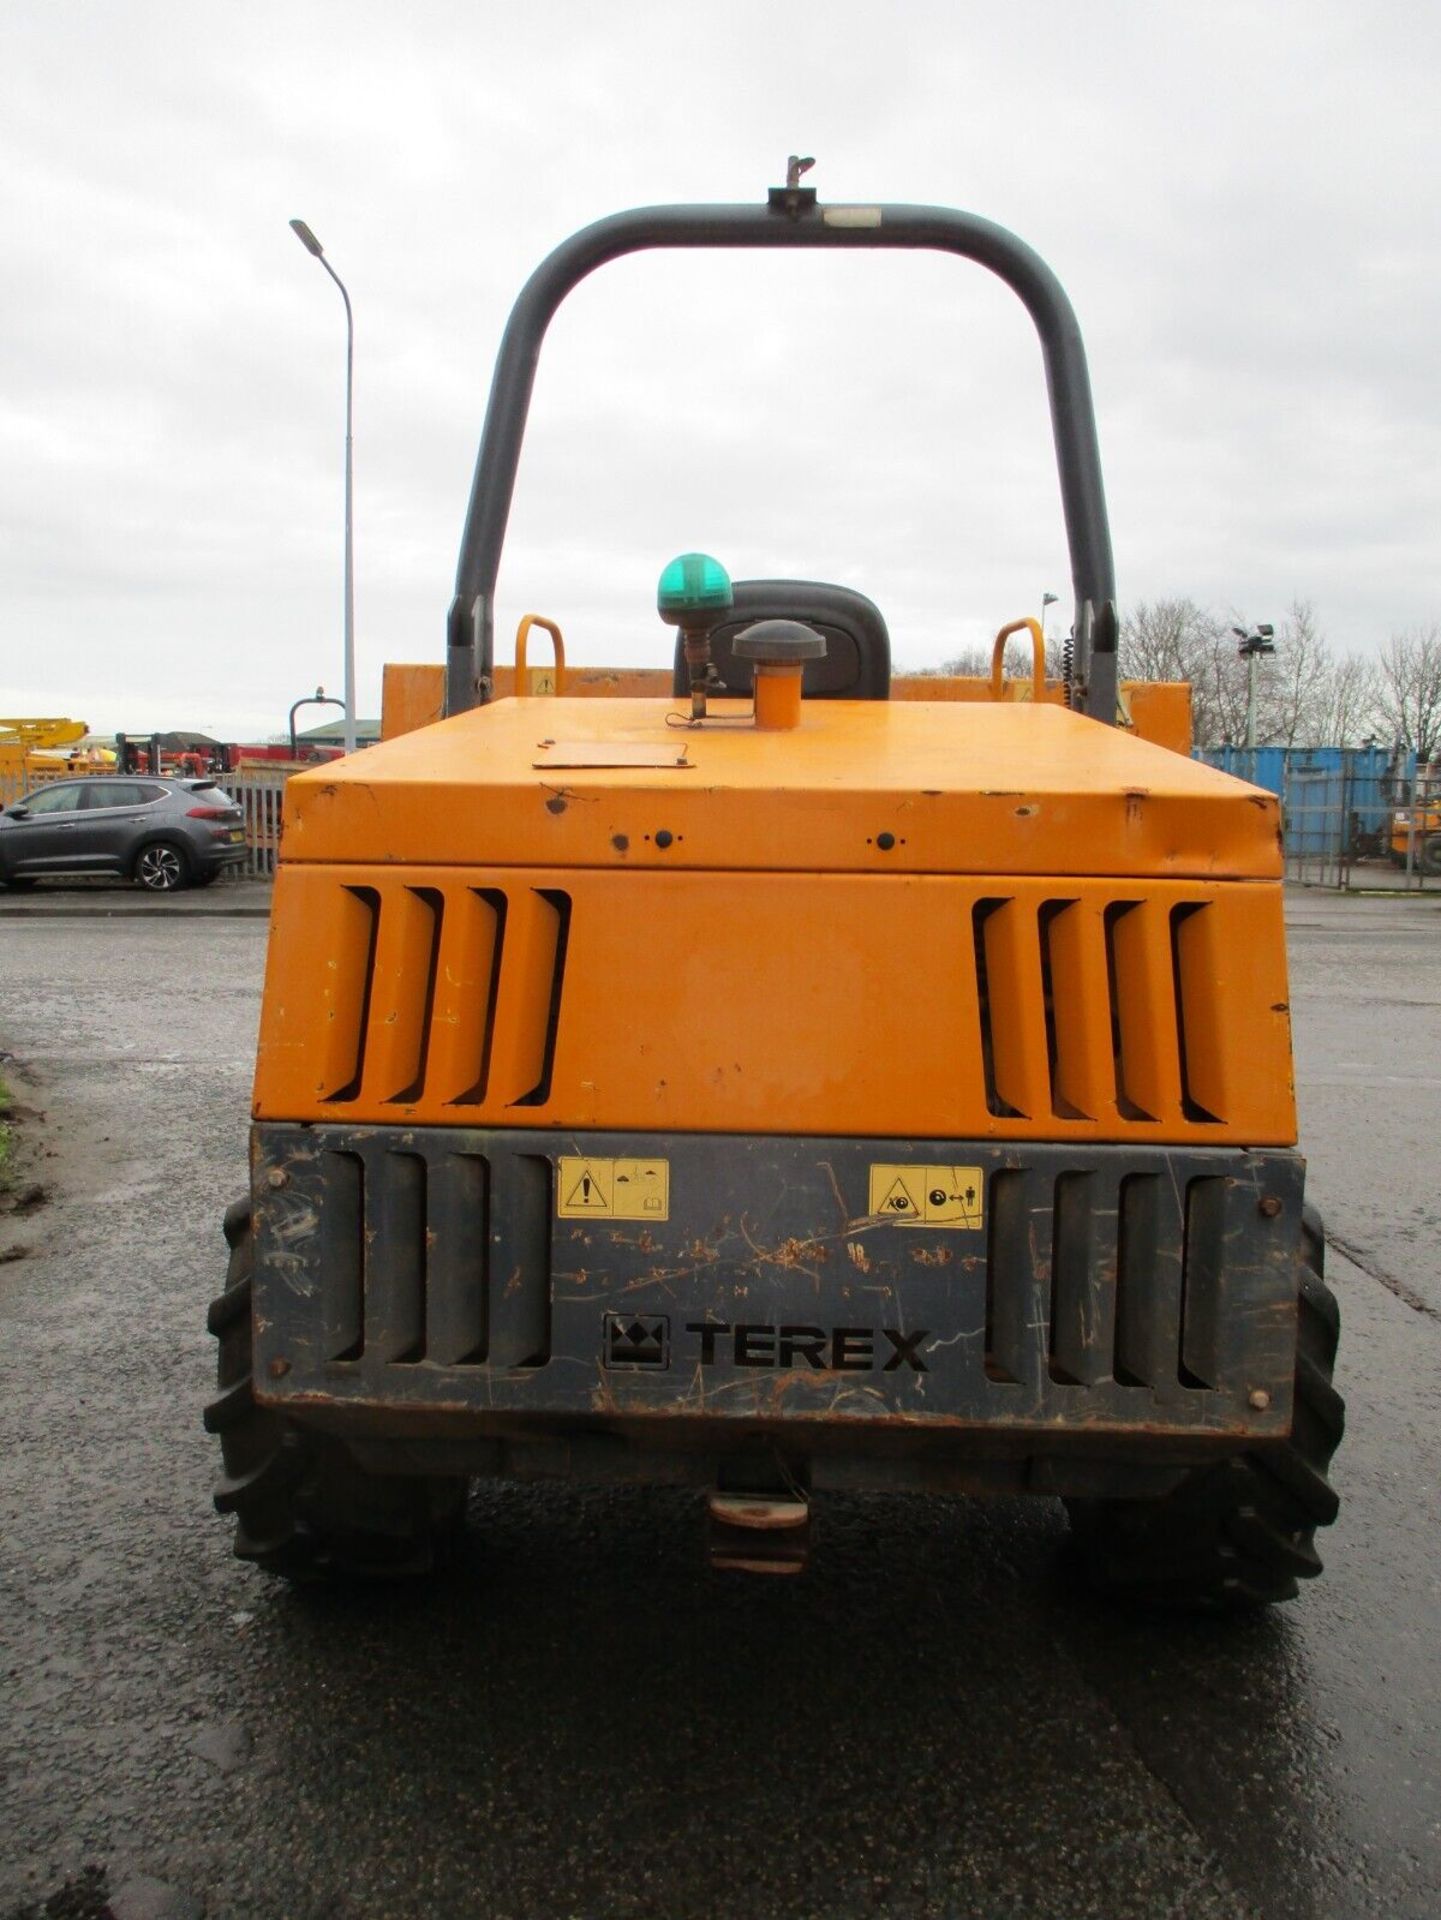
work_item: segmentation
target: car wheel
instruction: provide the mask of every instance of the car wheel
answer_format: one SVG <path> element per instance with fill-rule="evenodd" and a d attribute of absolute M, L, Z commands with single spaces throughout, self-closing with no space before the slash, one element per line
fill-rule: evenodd
<path fill-rule="evenodd" d="M 190 876 L 190 864 L 183 850 L 172 842 L 158 841 L 143 847 L 135 860 L 134 879 L 147 890 L 162 892 L 178 890 L 186 885 Z"/>

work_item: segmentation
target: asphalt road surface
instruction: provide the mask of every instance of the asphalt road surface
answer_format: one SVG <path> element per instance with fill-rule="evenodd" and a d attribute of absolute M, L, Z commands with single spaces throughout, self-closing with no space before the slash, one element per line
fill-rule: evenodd
<path fill-rule="evenodd" d="M 736 1582 L 704 1571 L 695 1500 L 671 1493 L 481 1490 L 457 1572 L 418 1592 L 294 1593 L 236 1562 L 207 1496 L 216 1463 L 198 1418 L 214 1365 L 203 1313 L 223 1269 L 218 1217 L 244 1180 L 245 1116 L 265 922 L 213 914 L 220 901 L 101 919 L 98 894 L 0 904 L 0 1045 L 18 1057 L 17 1096 L 44 1112 L 46 1205 L 0 1224 L 0 1249 L 29 1248 L 0 1268 L 0 1917 L 42 1902 L 93 1864 L 120 1920 L 383 1916 L 944 1916 L 1210 1920 L 1430 1920 L 1441 1911 L 1441 1281 L 1436 1250 L 1441 1063 L 1441 909 L 1427 901 L 1293 900 L 1294 1007 L 1310 1184 L 1349 1260 L 1331 1249 L 1351 1428 L 1337 1463 L 1343 1519 L 1321 1542 L 1328 1573 L 1293 1605 L 1241 1623 L 1136 1620 L 1090 1601 L 1070 1583 L 1060 1507 L 1048 1502 L 832 1498 L 822 1510 L 813 1570 L 799 1582 Z"/>

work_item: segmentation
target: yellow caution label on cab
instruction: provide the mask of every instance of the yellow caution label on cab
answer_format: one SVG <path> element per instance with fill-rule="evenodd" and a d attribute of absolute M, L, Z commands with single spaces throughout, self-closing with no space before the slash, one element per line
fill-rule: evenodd
<path fill-rule="evenodd" d="M 868 1213 L 895 1224 L 978 1231 L 983 1226 L 984 1180 L 979 1167 L 926 1166 L 871 1163 Z"/>
<path fill-rule="evenodd" d="M 568 1219 L 667 1220 L 669 1215 L 669 1163 L 661 1158 L 615 1158 L 562 1156 L 557 1159 L 557 1216 Z"/>

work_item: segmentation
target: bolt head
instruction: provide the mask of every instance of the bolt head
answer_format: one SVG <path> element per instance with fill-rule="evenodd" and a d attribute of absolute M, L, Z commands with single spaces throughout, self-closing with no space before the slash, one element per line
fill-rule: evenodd
<path fill-rule="evenodd" d="M 1281 1213 L 1283 1204 L 1279 1196 L 1272 1194 L 1266 1194 L 1259 1200 L 1259 1211 L 1264 1217 L 1271 1218 L 1278 1217 Z"/>
<path fill-rule="evenodd" d="M 291 1369 L 291 1362 L 282 1356 L 277 1356 L 269 1362 L 267 1370 L 270 1377 L 277 1380 L 284 1378 Z"/>
<path fill-rule="evenodd" d="M 281 1188 L 288 1184 L 288 1176 L 284 1169 L 278 1167 L 270 1169 L 267 1178 L 268 1185 L 275 1189 Z"/>
<path fill-rule="evenodd" d="M 1271 1396 L 1269 1392 L 1263 1389 L 1254 1389 L 1248 1396 L 1250 1408 L 1258 1412 L 1264 1412 L 1271 1406 Z"/>

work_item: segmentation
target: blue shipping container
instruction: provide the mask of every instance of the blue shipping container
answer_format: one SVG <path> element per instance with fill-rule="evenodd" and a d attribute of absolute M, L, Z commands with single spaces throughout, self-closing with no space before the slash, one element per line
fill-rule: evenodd
<path fill-rule="evenodd" d="M 1415 778 L 1415 756 L 1379 746 L 1300 748 L 1264 746 L 1253 749 L 1231 746 L 1195 749 L 1194 758 L 1272 792 L 1282 799 L 1286 854 L 1292 858 L 1332 858 L 1357 849 L 1357 840 L 1386 838 L 1400 780 L 1410 784 Z"/>

